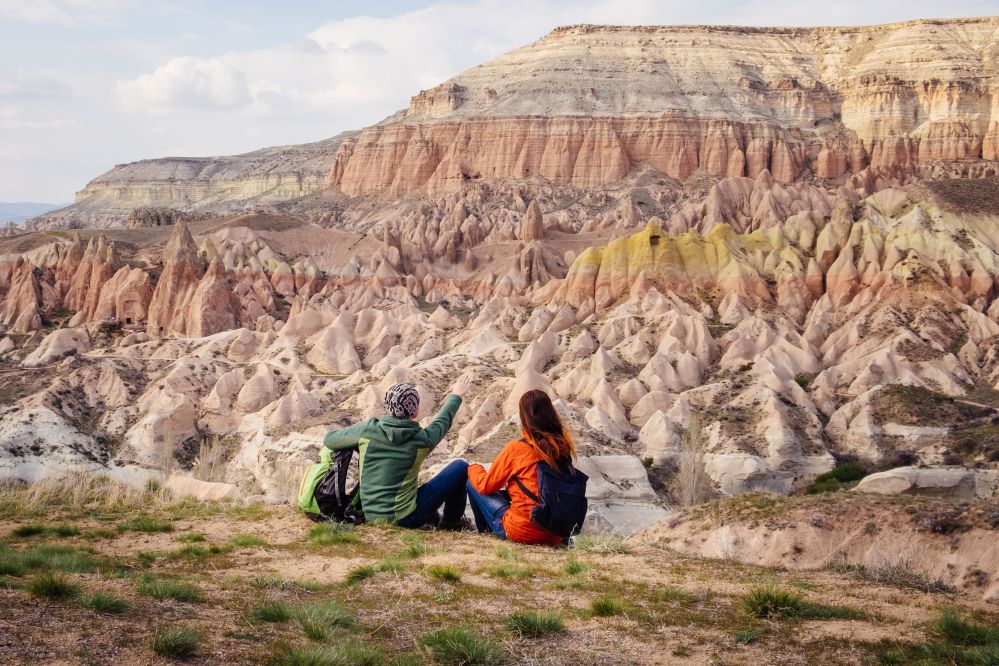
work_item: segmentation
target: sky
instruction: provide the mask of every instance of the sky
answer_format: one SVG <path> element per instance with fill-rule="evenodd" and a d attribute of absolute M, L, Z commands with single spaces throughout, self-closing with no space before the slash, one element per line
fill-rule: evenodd
<path fill-rule="evenodd" d="M 856 25 L 935 17 L 999 15 L 999 0 L 902 0 L 815 2 L 772 0 L 457 0 L 434 2 L 423 0 L 285 0 L 281 3 L 252 0 L 0 0 L 0 201 L 68 202 L 88 181 L 118 164 L 151 157 L 235 154 L 267 146 L 315 141 L 371 124 L 406 106 L 411 96 L 477 64 L 536 40 L 558 25 L 581 23 L 647 24 Z"/>

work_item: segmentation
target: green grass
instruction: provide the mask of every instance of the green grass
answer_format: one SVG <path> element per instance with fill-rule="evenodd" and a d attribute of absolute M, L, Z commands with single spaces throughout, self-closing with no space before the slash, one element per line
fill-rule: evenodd
<path fill-rule="evenodd" d="M 625 554 L 630 552 L 630 548 L 624 543 L 621 537 L 614 535 L 607 534 L 603 535 L 578 535 L 572 540 L 571 548 L 583 552 L 602 554 Z"/>
<path fill-rule="evenodd" d="M 147 516 L 139 516 L 117 524 L 117 531 L 122 532 L 133 531 L 147 533 L 165 533 L 174 531 L 174 526 L 171 522 L 158 520 Z"/>
<path fill-rule="evenodd" d="M 200 633 L 193 629 L 184 627 L 162 626 L 156 630 L 151 645 L 152 650 L 158 655 L 168 658 L 177 659 L 183 659 L 192 655 L 196 652 L 201 639 Z"/>
<path fill-rule="evenodd" d="M 405 568 L 405 563 L 397 558 L 390 557 L 374 565 L 362 565 L 350 570 L 345 577 L 344 584 L 348 585 L 353 585 L 369 578 L 380 572 L 388 572 L 398 574 L 403 572 Z"/>
<path fill-rule="evenodd" d="M 505 544 L 502 544 L 495 547 L 494 552 L 497 557 L 503 560 L 515 562 L 522 561 L 522 556 L 511 547 Z"/>
<path fill-rule="evenodd" d="M 85 539 L 91 540 L 108 539 L 112 539 L 118 535 L 117 531 L 105 528 L 96 528 L 84 531 L 81 536 Z"/>
<path fill-rule="evenodd" d="M 24 568 L 31 570 L 42 569 L 57 570 L 69 573 L 89 573 L 97 570 L 101 563 L 99 559 L 91 554 L 71 547 L 46 544 L 42 543 L 22 551 L 11 551 L 10 560 L 19 561 Z"/>
<path fill-rule="evenodd" d="M 429 567 L 426 571 L 427 575 L 432 579 L 437 581 L 454 583 L 461 581 L 461 572 L 456 568 L 451 566 L 439 565 Z"/>
<path fill-rule="evenodd" d="M 383 650 L 378 647 L 365 644 L 355 639 L 349 639 L 334 645 L 286 645 L 278 649 L 277 653 L 270 662 L 278 666 L 382 666 L 392 663 Z"/>
<path fill-rule="evenodd" d="M 297 607 L 293 610 L 293 614 L 304 634 L 309 638 L 316 641 L 327 641 L 333 629 L 340 628 L 352 628 L 356 623 L 356 617 L 350 609 L 334 600 L 327 600 L 313 604 L 308 604 Z"/>
<path fill-rule="evenodd" d="M 206 538 L 202 534 L 196 533 L 185 533 L 177 536 L 176 539 L 177 541 L 187 543 L 196 543 L 205 542 Z"/>
<path fill-rule="evenodd" d="M 257 588 L 290 589 L 294 583 L 286 579 L 274 576 L 256 576 L 245 581 L 251 586 Z"/>
<path fill-rule="evenodd" d="M 25 538 L 40 535 L 45 533 L 46 529 L 43 525 L 35 524 L 28 524 L 26 525 L 22 525 L 11 531 L 11 536 L 15 538 Z"/>
<path fill-rule="evenodd" d="M 558 632 L 564 631 L 565 627 L 561 617 L 555 612 L 526 611 L 515 613 L 509 616 L 505 622 L 505 627 L 510 631 L 522 637 L 531 637 L 535 638 Z"/>
<path fill-rule="evenodd" d="M 857 610 L 846 607 L 817 604 L 806 601 L 800 594 L 773 586 L 762 586 L 749 591 L 741 600 L 742 609 L 751 616 L 766 619 L 776 620 L 794 618 L 823 620 L 828 619 L 858 619 L 864 616 Z"/>
<path fill-rule="evenodd" d="M 606 617 L 624 614 L 625 608 L 623 602 L 619 599 L 610 595 L 606 595 L 592 601 L 589 610 L 591 616 L 596 617 Z"/>
<path fill-rule="evenodd" d="M 568 575 L 577 575 L 585 572 L 589 570 L 590 566 L 587 564 L 580 562 L 574 558 L 570 558 L 563 567 L 563 572 Z"/>
<path fill-rule="evenodd" d="M 407 535 L 403 540 L 406 546 L 401 552 L 399 556 L 409 559 L 416 559 L 432 553 L 434 549 L 423 542 L 421 538 Z"/>
<path fill-rule="evenodd" d="M 489 666 L 501 663 L 503 656 L 502 647 L 495 641 L 465 628 L 449 628 L 422 635 L 418 638 L 418 644 L 433 657 L 434 663 L 440 666 Z"/>
<path fill-rule="evenodd" d="M 875 656 L 880 664 L 932 666 L 999 666 L 999 627 L 980 624 L 966 620 L 954 609 L 944 609 L 928 629 L 935 640 L 921 644 L 896 644 L 885 642 L 876 647 Z"/>
<path fill-rule="evenodd" d="M 363 581 L 374 576 L 378 571 L 377 567 L 373 565 L 363 565 L 351 569 L 346 575 L 344 581 L 345 585 L 353 585 Z"/>
<path fill-rule="evenodd" d="M 265 600 L 255 607 L 250 616 L 252 620 L 256 622 L 281 623 L 289 621 L 293 616 L 292 609 L 284 602 L 277 600 Z"/>
<path fill-rule="evenodd" d="M 328 522 L 314 526 L 309 532 L 307 540 L 310 544 L 323 546 L 327 545 L 348 544 L 356 543 L 360 541 L 354 526 L 348 524 Z"/>
<path fill-rule="evenodd" d="M 80 535 L 80 530 L 74 526 L 63 524 L 49 528 L 48 532 L 53 535 L 59 537 L 72 537 Z"/>
<path fill-rule="evenodd" d="M 80 587 L 63 574 L 58 572 L 46 571 L 35 575 L 27 582 L 26 589 L 31 595 L 36 597 L 57 600 L 69 599 L 77 596 L 80 592 Z"/>
<path fill-rule="evenodd" d="M 999 645 L 999 626 L 987 626 L 968 621 L 962 618 L 956 609 L 948 608 L 943 610 L 931 628 L 932 632 L 945 641 L 953 644 L 970 646 L 975 645 Z"/>
<path fill-rule="evenodd" d="M 91 594 L 82 599 L 80 603 L 82 607 L 88 608 L 102 614 L 123 614 L 131 610 L 131 605 L 119 597 L 111 593 L 99 591 Z"/>
<path fill-rule="evenodd" d="M 261 546 L 267 545 L 263 539 L 249 534 L 237 534 L 228 542 L 231 547 L 238 548 L 243 548 Z"/>
<path fill-rule="evenodd" d="M 142 581 L 137 588 L 139 595 L 151 597 L 159 601 L 170 599 L 187 603 L 199 603 L 203 601 L 203 595 L 200 589 L 192 585 L 178 581 L 166 579 Z"/>
<path fill-rule="evenodd" d="M 532 569 L 518 564 L 499 564 L 487 568 L 486 571 L 490 576 L 497 578 L 518 578 L 525 579 L 534 577 L 535 573 Z"/>
<path fill-rule="evenodd" d="M 746 645 L 754 643 L 759 640 L 760 634 L 758 630 L 754 629 L 746 629 L 738 631 L 734 636 L 735 643 Z"/>

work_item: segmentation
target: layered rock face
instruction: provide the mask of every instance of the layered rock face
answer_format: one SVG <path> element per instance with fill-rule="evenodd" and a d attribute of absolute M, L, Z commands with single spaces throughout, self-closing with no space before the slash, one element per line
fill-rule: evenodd
<path fill-rule="evenodd" d="M 780 184 L 816 177 L 838 183 L 858 173 L 876 179 L 994 175 L 999 154 L 999 89 L 997 85 L 997 17 L 976 19 L 930 20 L 857 28 L 765 28 L 702 26 L 571 26 L 558 29 L 538 41 L 472 69 L 413 97 L 408 108 L 369 128 L 312 144 L 271 148 L 238 156 L 214 158 L 167 158 L 120 165 L 86 185 L 71 207 L 37 218 L 30 228 L 120 225 L 137 207 L 173 208 L 189 212 L 233 213 L 252 207 L 280 207 L 336 221 L 339 211 L 328 207 L 329 200 L 425 190 L 432 195 L 459 189 L 473 181 L 541 176 L 554 184 L 589 188 L 615 182 L 637 169 L 650 168 L 681 182 L 698 175 L 755 178 L 766 169 Z M 320 199 L 309 196 L 331 187 Z"/>
<path fill-rule="evenodd" d="M 916 172 L 935 162 L 998 160 L 999 96 L 995 83 L 998 18 L 949 21 L 924 21 L 864 28 L 775 29 L 762 28 L 577 26 L 558 29 L 537 42 L 475 68 L 413 98 L 406 112 L 368 129 L 341 145 L 330 179 L 350 197 L 386 189 L 397 194 L 425 186 L 433 190 L 457 187 L 468 179 L 543 176 L 552 181 L 588 187 L 617 180 L 641 163 L 682 181 L 700 169 L 715 176 L 756 176 L 767 168 L 778 182 L 791 182 L 807 173 L 831 180 L 866 169 L 897 175 Z"/>
<path fill-rule="evenodd" d="M 74 205 L 39 218 L 30 228 L 102 227 L 132 223 L 142 226 L 168 222 L 177 217 L 171 210 L 195 213 L 187 221 L 208 213 L 229 213 L 272 202 L 294 200 L 321 190 L 327 186 L 328 173 L 340 143 L 350 133 L 310 144 L 268 148 L 237 156 L 197 158 L 166 158 L 146 160 L 118 166 L 87 184 L 76 196 Z"/>

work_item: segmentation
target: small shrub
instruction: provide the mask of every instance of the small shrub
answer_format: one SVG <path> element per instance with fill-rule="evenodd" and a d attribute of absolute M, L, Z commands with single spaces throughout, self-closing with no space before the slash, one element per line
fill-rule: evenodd
<path fill-rule="evenodd" d="M 812 484 L 806 488 L 806 494 L 817 494 L 825 492 L 834 492 L 843 489 L 846 485 L 860 480 L 866 476 L 866 472 L 859 464 L 850 462 L 840 465 L 829 471 L 817 476 Z"/>
<path fill-rule="evenodd" d="M 869 566 L 853 565 L 850 570 L 857 576 L 865 580 L 881 584 L 904 588 L 908 588 L 930 593 L 948 593 L 953 591 L 952 587 L 939 578 L 932 578 L 919 569 L 917 565 L 909 559 L 902 557 L 894 557 L 887 555 L 882 555 L 874 558 Z"/>
<path fill-rule="evenodd" d="M 600 554 L 625 554 L 630 552 L 630 548 L 624 544 L 623 540 L 620 536 L 609 534 L 601 534 L 597 535 L 581 535 L 574 537 L 571 544 L 571 548 L 584 552 Z"/>
<path fill-rule="evenodd" d="M 81 605 L 102 614 L 125 614 L 132 608 L 126 601 L 111 593 L 107 592 L 95 592 L 82 600 Z"/>
<path fill-rule="evenodd" d="M 17 538 L 25 538 L 40 535 L 45 533 L 46 529 L 44 526 L 37 524 L 29 524 L 25 525 L 22 525 L 16 528 L 11 532 L 11 536 Z"/>
<path fill-rule="evenodd" d="M 285 603 L 275 600 L 266 600 L 255 608 L 251 614 L 251 619 L 257 622 L 280 623 L 286 622 L 292 618 L 292 611 Z"/>
<path fill-rule="evenodd" d="M 812 378 L 809 374 L 805 373 L 800 373 L 793 378 L 797 384 L 803 389 L 808 389 L 811 383 Z"/>
<path fill-rule="evenodd" d="M 253 535 L 245 534 L 238 534 L 229 541 L 229 545 L 235 548 L 243 548 L 259 546 L 265 546 L 266 542 L 262 539 Z"/>
<path fill-rule="evenodd" d="M 561 617 L 555 612 L 535 612 L 529 611 L 515 613 L 508 617 L 505 623 L 506 628 L 513 633 L 525 637 L 539 637 L 558 632 L 564 631 L 565 627 Z"/>
<path fill-rule="evenodd" d="M 200 589 L 192 585 L 178 581 L 168 580 L 150 580 L 139 584 L 136 591 L 143 596 L 148 596 L 160 601 L 171 599 L 181 602 L 190 603 L 200 603 L 203 599 L 203 595 Z"/>
<path fill-rule="evenodd" d="M 606 617 L 623 614 L 625 609 L 621 600 L 612 596 L 607 595 L 592 601 L 590 605 L 590 614 L 595 617 Z"/>
<path fill-rule="evenodd" d="M 753 589 L 743 597 L 741 604 L 743 609 L 751 616 L 769 619 L 779 619 L 787 617 L 796 617 L 802 614 L 806 605 L 804 599 L 796 593 L 771 586 L 766 586 Z"/>
<path fill-rule="evenodd" d="M 157 520 L 147 516 L 140 516 L 130 520 L 119 523 L 117 527 L 119 532 L 131 531 L 149 533 L 165 533 L 173 531 L 174 527 L 172 523 L 164 521 Z"/>
<path fill-rule="evenodd" d="M 156 631 L 151 646 L 156 654 L 167 658 L 182 659 L 193 655 L 196 651 L 201 638 L 200 633 L 190 628 L 181 627 L 161 626 Z"/>
<path fill-rule="evenodd" d="M 461 578 L 461 574 L 455 567 L 438 565 L 439 566 L 432 566 L 427 569 L 427 575 L 433 579 L 442 582 L 459 582 Z"/>
<path fill-rule="evenodd" d="M 432 655 L 434 662 L 443 666 L 489 666 L 500 663 L 503 657 L 502 648 L 495 641 L 464 628 L 449 628 L 419 636 L 418 642 L 421 647 Z"/>
<path fill-rule="evenodd" d="M 745 629 L 737 632 L 734 637 L 735 642 L 741 644 L 746 645 L 751 644 L 759 640 L 760 634 L 756 629 Z"/>
<path fill-rule="evenodd" d="M 353 543 L 357 543 L 359 539 L 352 525 L 341 523 L 328 522 L 314 526 L 310 531 L 308 535 L 308 543 L 315 545 L 332 545 Z"/>
<path fill-rule="evenodd" d="M 50 571 L 46 571 L 33 576 L 28 582 L 26 588 L 30 594 L 37 597 L 58 600 L 67 599 L 77 596 L 80 591 L 80 587 L 74 583 L 66 576 L 60 573 Z"/>

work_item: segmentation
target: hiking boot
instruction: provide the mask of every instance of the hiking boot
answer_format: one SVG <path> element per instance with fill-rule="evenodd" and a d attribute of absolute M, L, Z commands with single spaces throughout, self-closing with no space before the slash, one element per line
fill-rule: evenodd
<path fill-rule="evenodd" d="M 476 531 L 475 527 L 467 517 L 463 516 L 457 521 L 452 523 L 446 522 L 442 520 L 436 528 L 441 531 L 450 531 L 454 532 L 471 531 Z"/>

